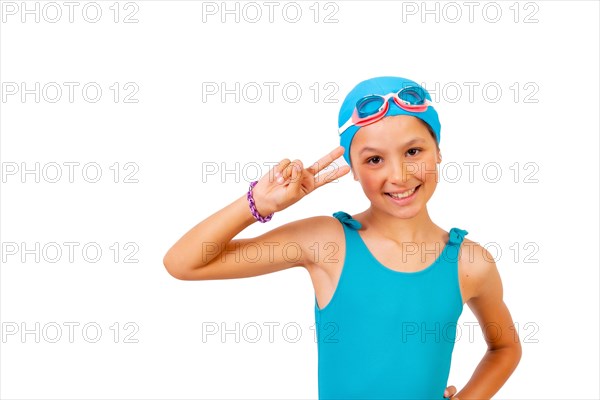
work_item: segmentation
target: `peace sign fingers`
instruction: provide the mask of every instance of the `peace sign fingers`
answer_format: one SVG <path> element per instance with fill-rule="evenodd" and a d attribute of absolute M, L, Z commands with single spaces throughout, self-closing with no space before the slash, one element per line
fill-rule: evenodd
<path fill-rule="evenodd" d="M 314 190 L 346 174 L 351 170 L 350 166 L 346 165 L 339 167 L 332 171 L 316 176 L 321 171 L 327 167 L 343 154 L 345 150 L 343 146 L 339 146 L 306 169 L 309 172 L 314 176 Z"/>

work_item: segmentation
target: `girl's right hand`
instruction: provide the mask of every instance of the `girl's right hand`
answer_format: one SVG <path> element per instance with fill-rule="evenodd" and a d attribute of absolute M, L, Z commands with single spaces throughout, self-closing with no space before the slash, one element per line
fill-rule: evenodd
<path fill-rule="evenodd" d="M 257 210 L 261 216 L 266 216 L 274 212 L 278 212 L 285 209 L 316 189 L 344 175 L 350 171 L 350 166 L 345 165 L 327 173 L 315 176 L 343 154 L 345 150 L 343 146 L 339 146 L 308 168 L 304 169 L 301 160 L 295 160 L 291 163 L 289 159 L 284 159 L 259 180 L 253 189 L 253 196 Z"/>

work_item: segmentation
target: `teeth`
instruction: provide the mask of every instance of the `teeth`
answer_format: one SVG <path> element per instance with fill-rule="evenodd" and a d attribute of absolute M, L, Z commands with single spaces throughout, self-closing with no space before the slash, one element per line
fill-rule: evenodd
<path fill-rule="evenodd" d="M 399 199 L 407 197 L 413 194 L 416 189 L 417 188 L 414 188 L 410 190 L 403 193 L 397 194 L 393 194 L 389 193 L 387 194 L 394 198 Z"/>

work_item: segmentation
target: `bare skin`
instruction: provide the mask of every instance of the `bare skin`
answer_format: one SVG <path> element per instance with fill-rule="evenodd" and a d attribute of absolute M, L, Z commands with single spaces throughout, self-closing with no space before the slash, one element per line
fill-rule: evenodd
<path fill-rule="evenodd" d="M 351 146 L 352 173 L 371 202 L 371 208 L 352 217 L 363 224 L 359 234 L 375 258 L 386 267 L 400 271 L 413 272 L 426 268 L 438 257 L 449 236 L 447 232 L 433 223 L 428 215 L 426 205 L 437 185 L 437 176 L 433 176 L 431 166 L 441 162 L 441 155 L 427 129 L 414 117 L 394 116 L 362 128 L 356 135 Z M 195 226 L 174 244 L 165 256 L 163 262 L 168 272 L 177 279 L 190 280 L 233 279 L 267 274 L 298 266 L 306 269 L 312 281 L 318 306 L 324 309 L 333 296 L 342 271 L 345 252 L 344 230 L 338 220 L 329 216 L 318 216 L 291 222 L 251 239 L 232 239 L 255 221 L 250 211 L 245 194 Z M 509 311 L 502 299 L 502 283 L 494 261 L 490 254 L 475 242 L 464 238 L 458 262 L 460 287 L 463 303 L 468 305 L 478 320 L 489 348 L 469 381 L 458 394 L 455 386 L 449 386 L 443 396 L 457 400 L 489 399 L 500 389 L 517 366 L 521 356 L 521 346 Z M 307 168 L 298 160 L 284 159 L 258 182 L 253 191 L 258 212 L 263 216 L 284 210 L 315 190 L 351 172 L 350 166 L 342 166 L 330 172 L 320 173 L 344 153 L 341 145 Z M 411 204 L 400 207 L 392 203 L 385 193 L 402 191 L 421 185 Z M 276 247 L 295 242 L 301 249 L 301 256 L 297 261 L 285 256 Z M 425 251 L 414 254 L 402 254 L 402 242 L 419 243 Z M 260 246 L 262 255 L 259 259 L 245 260 L 246 246 Z M 483 330 L 489 323 L 500 327 L 501 335 L 494 330 Z M 367 145 L 381 149 L 358 154 Z M 403 148 L 408 139 L 421 139 L 417 145 L 413 143 Z M 328 243 L 336 243 L 333 253 Z M 435 254 L 428 252 L 434 248 L 439 250 Z M 409 166 L 421 165 L 416 169 Z"/>

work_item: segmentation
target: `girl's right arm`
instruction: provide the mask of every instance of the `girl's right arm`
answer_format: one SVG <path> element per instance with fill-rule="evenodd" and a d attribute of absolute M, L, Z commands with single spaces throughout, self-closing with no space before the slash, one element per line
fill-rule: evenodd
<path fill-rule="evenodd" d="M 300 249 L 300 254 L 309 254 L 308 247 L 315 236 L 309 230 L 315 227 L 315 217 L 295 221 L 281 226 L 255 238 L 232 240 L 237 234 L 256 221 L 251 213 L 245 194 L 232 203 L 207 218 L 192 228 L 171 247 L 164 257 L 163 262 L 168 272 L 177 279 L 191 280 L 230 279 L 261 275 L 304 264 L 304 258 L 294 259 L 289 257 L 284 248 L 292 245 Z M 252 191 L 258 213 L 263 216 L 283 210 L 317 188 L 338 178 L 350 171 L 349 165 L 337 168 L 332 173 L 315 175 L 344 153 L 344 148 L 340 146 L 307 169 L 303 169 L 300 161 L 296 160 L 292 163 L 287 159 L 282 160 L 274 169 L 260 179 Z M 293 168 L 299 165 L 299 171 Z"/>

